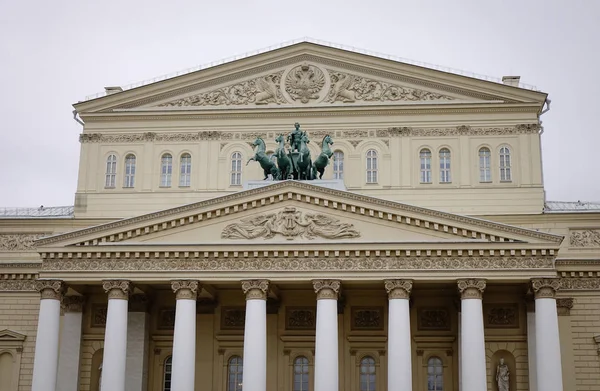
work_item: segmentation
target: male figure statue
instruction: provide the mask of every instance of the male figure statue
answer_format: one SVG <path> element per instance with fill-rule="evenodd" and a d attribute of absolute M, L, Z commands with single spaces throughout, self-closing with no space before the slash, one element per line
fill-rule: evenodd
<path fill-rule="evenodd" d="M 295 129 L 289 134 L 287 138 L 290 142 L 290 146 L 292 152 L 300 150 L 301 138 L 306 133 L 300 129 L 300 125 L 299 123 L 295 123 L 294 125 Z"/>

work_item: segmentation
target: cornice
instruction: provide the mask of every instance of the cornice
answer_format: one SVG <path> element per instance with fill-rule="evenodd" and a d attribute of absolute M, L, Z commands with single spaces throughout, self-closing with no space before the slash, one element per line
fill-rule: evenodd
<path fill-rule="evenodd" d="M 117 242 L 202 221 L 288 200 L 295 200 L 330 209 L 340 210 L 409 225 L 448 233 L 464 239 L 482 239 L 495 242 L 514 242 L 508 235 L 514 234 L 546 241 L 559 245 L 564 237 L 555 235 L 434 210 L 337 190 L 325 188 L 298 181 L 281 181 L 268 186 L 252 189 L 153 213 L 139 216 L 64 234 L 48 237 L 35 241 L 38 247 L 47 246 L 54 243 L 80 238 L 79 246 L 94 245 L 105 242 Z M 477 231 L 477 227 L 505 233 L 506 237 L 495 236 Z M 125 228 L 119 232 L 102 235 L 103 232 L 115 230 Z M 101 234 L 95 238 L 83 238 L 94 234 Z M 377 207 L 390 209 L 392 211 L 380 211 Z M 418 218 L 406 216 L 407 214 L 417 214 Z M 440 223 L 434 219 L 443 219 L 448 222 Z M 153 222 L 146 226 L 138 225 Z M 312 194 L 303 194 L 306 190 Z M 192 211 L 192 215 L 183 215 Z M 168 217 L 174 217 L 169 222 Z M 165 221 L 152 221 L 161 219 Z"/>

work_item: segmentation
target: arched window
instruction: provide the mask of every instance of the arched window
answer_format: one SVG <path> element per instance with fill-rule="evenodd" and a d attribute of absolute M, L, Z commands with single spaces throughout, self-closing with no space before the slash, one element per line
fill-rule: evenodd
<path fill-rule="evenodd" d="M 180 162 L 180 174 L 179 187 L 189 187 L 191 183 L 191 156 L 188 152 L 181 155 Z"/>
<path fill-rule="evenodd" d="M 112 154 L 108 156 L 106 163 L 105 188 L 114 188 L 116 183 L 117 161 L 116 155 Z"/>
<path fill-rule="evenodd" d="M 343 179 L 344 165 L 344 153 L 341 151 L 335 151 L 333 155 L 333 169 L 334 179 Z"/>
<path fill-rule="evenodd" d="M 366 156 L 366 183 L 377 183 L 378 179 L 378 161 L 377 152 L 372 149 L 367 151 Z"/>
<path fill-rule="evenodd" d="M 512 181 L 511 170 L 511 160 L 510 149 L 507 147 L 502 147 L 500 150 L 500 180 L 503 181 L 508 182 Z"/>
<path fill-rule="evenodd" d="M 240 152 L 234 152 L 231 157 L 231 164 L 230 185 L 241 185 L 242 175 L 242 156 Z"/>
<path fill-rule="evenodd" d="M 427 391 L 444 391 L 443 382 L 443 367 L 441 359 L 437 357 L 432 357 L 428 359 L 427 370 Z"/>
<path fill-rule="evenodd" d="M 309 391 L 309 360 L 305 357 L 301 356 L 294 359 L 294 376 L 293 391 Z"/>
<path fill-rule="evenodd" d="M 136 159 L 135 155 L 129 153 L 125 158 L 125 168 L 124 187 L 129 188 L 133 188 L 135 181 Z"/>
<path fill-rule="evenodd" d="M 490 163 L 491 157 L 490 148 L 484 147 L 479 150 L 479 164 L 480 178 L 480 182 L 491 182 L 491 167 Z"/>
<path fill-rule="evenodd" d="M 360 364 L 360 384 L 359 391 L 376 391 L 376 374 L 375 361 L 371 356 L 367 356 L 362 358 Z"/>
<path fill-rule="evenodd" d="M 172 356 L 170 356 L 165 359 L 164 364 L 163 386 L 163 391 L 171 391 L 171 387 L 172 365 Z"/>
<path fill-rule="evenodd" d="M 440 172 L 440 183 L 451 183 L 451 155 L 450 150 L 446 148 L 442 148 L 439 152 Z"/>
<path fill-rule="evenodd" d="M 160 187 L 171 187 L 172 167 L 172 155 L 167 153 L 161 156 L 161 176 Z"/>
<path fill-rule="evenodd" d="M 431 163 L 432 155 L 430 149 L 422 149 L 420 152 L 420 183 L 431 183 Z"/>
<path fill-rule="evenodd" d="M 243 375 L 243 362 L 241 356 L 234 356 L 229 359 L 228 366 L 227 391 L 242 391 Z"/>

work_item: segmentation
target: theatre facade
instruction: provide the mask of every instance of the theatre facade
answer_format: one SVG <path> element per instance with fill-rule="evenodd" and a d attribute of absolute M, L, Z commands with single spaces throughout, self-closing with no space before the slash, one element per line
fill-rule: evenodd
<path fill-rule="evenodd" d="M 514 75 L 496 83 L 308 42 L 303 42 L 134 88 L 107 87 L 105 95 L 73 105 L 83 125 L 77 189 L 73 207 L 1 210 L 0 232 L 0 391 L 334 391 L 516 391 L 600 390 L 600 204 L 547 202 L 543 188 L 540 117 L 548 108 L 547 94 L 521 85 Z"/>

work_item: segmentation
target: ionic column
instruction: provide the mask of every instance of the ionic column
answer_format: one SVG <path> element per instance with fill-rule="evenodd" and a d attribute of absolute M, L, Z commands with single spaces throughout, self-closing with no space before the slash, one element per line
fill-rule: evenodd
<path fill-rule="evenodd" d="M 246 312 L 244 338 L 243 361 L 243 391 L 266 391 L 267 352 L 266 304 L 267 294 L 269 284 L 269 280 L 247 280 L 241 282 L 243 291 L 246 296 Z"/>
<path fill-rule="evenodd" d="M 338 344 L 337 303 L 338 295 L 341 284 L 339 280 L 313 280 L 313 286 L 317 296 L 317 313 L 315 347 L 315 391 L 337 391 L 339 388 L 338 351 Z"/>
<path fill-rule="evenodd" d="M 171 389 L 174 391 L 193 391 L 195 386 L 195 372 L 196 332 L 196 305 L 197 295 L 200 285 L 198 281 L 192 280 L 176 280 L 171 283 L 172 288 L 176 296 L 176 307 L 174 333 L 172 363 L 172 374 Z"/>
<path fill-rule="evenodd" d="M 537 386 L 538 390 L 549 391 L 563 391 L 562 368 L 557 309 L 555 296 L 556 292 L 559 288 L 559 279 L 547 278 L 549 279 L 533 279 L 531 283 L 535 298 L 535 326 L 536 350 L 537 372 Z"/>
<path fill-rule="evenodd" d="M 486 286 L 486 281 L 481 279 L 466 279 L 457 281 L 458 286 L 461 296 L 461 346 L 460 350 L 462 355 L 461 372 L 462 391 L 487 391 L 486 367 L 485 346 L 482 301 L 482 296 Z"/>
<path fill-rule="evenodd" d="M 128 299 L 133 287 L 130 281 L 124 280 L 105 280 L 102 285 L 108 296 L 108 306 L 105 332 L 101 382 L 101 391 L 125 391 L 127 343 L 128 307 Z"/>
<path fill-rule="evenodd" d="M 57 390 L 62 391 L 77 391 L 79 381 L 80 353 L 82 330 L 82 322 L 83 306 L 85 299 L 83 296 L 65 296 L 62 301 L 63 323 L 60 335 L 60 346 L 58 368 Z"/>
<path fill-rule="evenodd" d="M 386 280 L 384 283 L 389 299 L 388 347 L 388 391 L 399 391 L 412 390 L 411 342 L 409 297 L 412 289 L 412 280 Z"/>
<path fill-rule="evenodd" d="M 56 391 L 58 361 L 59 334 L 60 328 L 60 305 L 62 296 L 65 290 L 63 282 L 59 280 L 37 280 L 35 283 L 37 289 L 41 294 L 34 362 L 32 385 L 32 391 Z"/>

